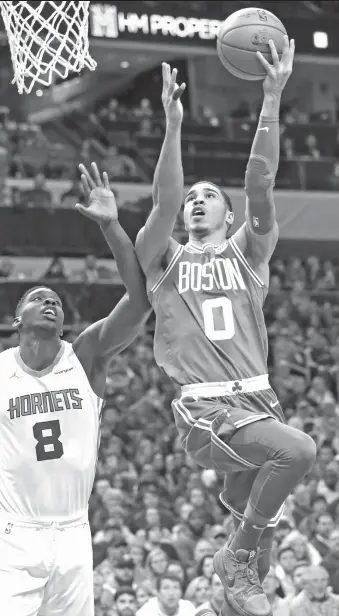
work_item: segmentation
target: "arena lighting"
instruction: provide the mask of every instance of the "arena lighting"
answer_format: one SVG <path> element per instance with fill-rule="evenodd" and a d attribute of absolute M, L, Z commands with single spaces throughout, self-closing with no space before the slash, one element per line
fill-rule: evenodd
<path fill-rule="evenodd" d="M 318 31 L 313 33 L 313 43 L 315 48 L 324 49 L 328 48 L 328 36 L 326 32 L 322 32 Z"/>
<path fill-rule="evenodd" d="M 43 95 L 43 91 L 40 89 L 39 88 L 36 92 L 36 96 L 38 97 L 42 97 Z"/>
<path fill-rule="evenodd" d="M 129 68 L 130 64 L 128 61 L 123 61 L 120 63 L 120 67 L 124 69 L 125 69 Z"/>

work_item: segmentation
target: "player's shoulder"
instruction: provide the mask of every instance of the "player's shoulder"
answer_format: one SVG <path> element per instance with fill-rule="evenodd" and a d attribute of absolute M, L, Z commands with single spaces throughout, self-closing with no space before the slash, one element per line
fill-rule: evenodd
<path fill-rule="evenodd" d="M 0 366 L 1 376 L 2 378 L 6 377 L 6 374 L 12 371 L 13 371 L 13 365 L 16 365 L 15 353 L 17 352 L 17 347 L 12 347 L 4 351 L 0 352 Z"/>
<path fill-rule="evenodd" d="M 15 354 L 17 351 L 18 347 L 12 347 L 10 348 L 5 350 L 1 352 L 0 353 L 0 362 L 1 364 L 5 364 L 7 361 L 11 361 L 11 359 L 15 360 Z"/>

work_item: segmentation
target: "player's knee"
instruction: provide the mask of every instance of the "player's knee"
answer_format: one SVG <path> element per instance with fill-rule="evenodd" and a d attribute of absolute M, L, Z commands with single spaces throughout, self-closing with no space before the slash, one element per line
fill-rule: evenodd
<path fill-rule="evenodd" d="M 316 449 L 316 445 L 313 439 L 308 435 L 296 429 L 297 434 L 294 436 L 293 443 L 291 443 L 291 450 L 293 463 L 300 473 L 304 474 L 309 471 L 312 467 L 316 459 L 317 450 Z"/>

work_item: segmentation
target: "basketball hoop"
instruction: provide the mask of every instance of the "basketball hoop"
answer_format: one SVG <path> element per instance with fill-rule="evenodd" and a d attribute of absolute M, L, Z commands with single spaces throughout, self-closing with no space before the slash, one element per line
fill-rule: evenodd
<path fill-rule="evenodd" d="M 42 1 L 38 2 L 18 1 L 0 1 L 0 7 L 8 39 L 14 72 L 14 78 L 12 82 L 16 84 L 19 94 L 30 93 L 36 83 L 48 86 L 52 85 L 54 73 L 65 80 L 70 72 L 79 72 L 85 67 L 94 71 L 97 65 L 91 57 L 89 51 L 88 31 L 89 1 L 69 1 Z"/>

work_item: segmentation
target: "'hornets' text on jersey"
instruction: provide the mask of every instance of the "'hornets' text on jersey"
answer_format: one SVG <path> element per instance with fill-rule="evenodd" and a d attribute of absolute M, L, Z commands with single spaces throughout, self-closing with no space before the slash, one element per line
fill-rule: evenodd
<path fill-rule="evenodd" d="M 263 312 L 263 305 L 267 289 L 245 258 L 232 238 L 216 249 L 215 258 L 206 262 L 206 256 L 201 248 L 192 244 L 181 246 L 172 240 L 166 256 L 164 271 L 157 281 L 147 280 L 148 295 L 156 314 L 156 324 L 154 350 L 156 362 L 172 380 L 181 385 L 193 383 L 219 382 L 253 377 L 267 372 L 267 335 Z"/>

